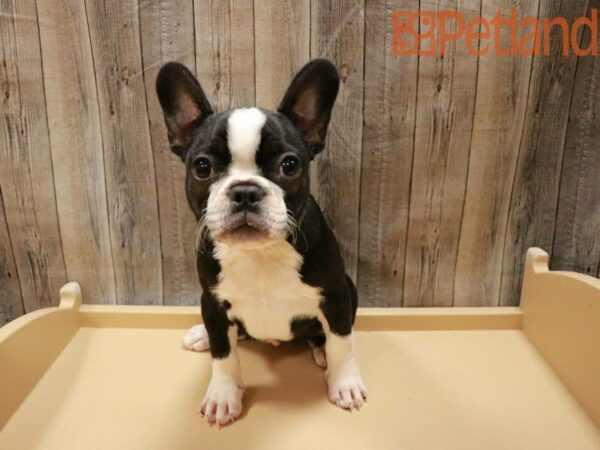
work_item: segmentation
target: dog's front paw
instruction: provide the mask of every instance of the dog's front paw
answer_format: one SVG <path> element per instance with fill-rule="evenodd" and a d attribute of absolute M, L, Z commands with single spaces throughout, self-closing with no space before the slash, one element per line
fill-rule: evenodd
<path fill-rule="evenodd" d="M 210 383 L 206 394 L 200 406 L 200 411 L 209 423 L 215 423 L 220 426 L 233 422 L 242 413 L 242 408 L 243 386 L 232 380 L 222 379 L 215 379 L 213 378 Z"/>
<path fill-rule="evenodd" d="M 356 409 L 360 409 L 367 397 L 367 389 L 354 362 L 348 363 L 335 374 L 331 374 L 328 378 L 328 395 L 331 402 L 341 408 L 349 410 Z"/>
<path fill-rule="evenodd" d="M 204 324 L 200 324 L 192 327 L 187 331 L 182 340 L 182 344 L 186 349 L 200 352 L 208 350 L 209 346 L 208 334 Z"/>

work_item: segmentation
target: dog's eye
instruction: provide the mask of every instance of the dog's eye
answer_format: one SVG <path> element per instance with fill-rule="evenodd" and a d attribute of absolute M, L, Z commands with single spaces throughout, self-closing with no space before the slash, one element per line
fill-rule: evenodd
<path fill-rule="evenodd" d="M 192 171 L 195 177 L 199 179 L 205 179 L 211 176 L 212 172 L 212 166 L 210 160 L 206 157 L 201 157 L 194 161 Z"/>
<path fill-rule="evenodd" d="M 281 161 L 280 172 L 284 175 L 290 177 L 295 175 L 298 173 L 300 166 L 300 162 L 298 158 L 294 156 L 287 156 Z"/>

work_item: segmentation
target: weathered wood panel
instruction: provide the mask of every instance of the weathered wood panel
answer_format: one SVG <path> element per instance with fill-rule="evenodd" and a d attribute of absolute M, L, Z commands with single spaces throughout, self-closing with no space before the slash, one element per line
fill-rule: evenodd
<path fill-rule="evenodd" d="M 463 42 L 452 41 L 445 46 L 445 54 L 420 58 L 419 64 L 417 110 L 415 134 L 415 150 L 412 169 L 412 180 L 404 281 L 404 306 L 453 306 L 455 271 L 464 202 L 471 135 L 473 126 L 478 64 L 478 58 L 470 54 Z M 422 0 L 420 6 L 423 11 L 459 11 L 464 22 L 480 16 L 481 0 L 458 1 L 454 0 L 439 1 L 433 0 Z M 444 21 L 446 33 L 457 33 L 457 20 L 449 18 Z M 423 51 L 432 50 L 430 40 L 423 43 Z M 439 39 L 439 28 L 435 28 L 436 43 Z M 431 31 L 422 26 L 422 33 Z"/>
<path fill-rule="evenodd" d="M 141 54 L 137 2 L 132 0 L 123 1 L 109 0 L 102 2 L 87 0 L 86 5 L 97 84 L 105 159 L 106 182 L 112 250 L 118 302 L 159 304 L 163 302 L 158 208 L 155 170 L 152 156 Z"/>
<path fill-rule="evenodd" d="M 418 59 L 416 55 L 399 58 L 392 56 L 393 29 L 392 24 L 392 11 L 397 10 L 410 10 L 415 6 L 412 0 L 389 1 L 382 0 L 366 2 L 365 29 L 365 50 L 364 117 L 362 160 L 358 272 L 357 286 L 361 305 L 402 306 L 403 284 L 410 187 L 414 140 Z"/>
<path fill-rule="evenodd" d="M 50 143 L 62 243 L 68 278 L 79 282 L 82 286 L 84 296 L 96 303 L 116 303 L 116 295 L 108 221 L 102 139 L 94 70 L 86 18 L 85 4 L 77 0 L 38 0 L 37 6 L 40 22 L 40 40 L 41 44 L 45 93 L 48 112 Z"/>
<path fill-rule="evenodd" d="M 254 37 L 254 5 L 252 0 L 228 0 L 224 1 L 204 0 L 195 0 L 196 54 L 197 75 L 214 109 L 218 111 L 223 111 L 233 107 L 254 106 L 256 97 L 255 88 L 254 58 L 255 54 Z"/>
<path fill-rule="evenodd" d="M 35 2 L 31 0 L 1 0 L 0 8 L 0 86 L 2 86 L 0 100 L 0 182 L 7 222 L 26 312 L 55 304 L 58 300 L 57 292 L 66 279 L 65 267 L 60 237 L 56 206 L 40 54 L 39 33 Z"/>
<path fill-rule="evenodd" d="M 256 106 L 273 109 L 277 107 L 283 96 L 294 74 L 310 59 L 310 2 L 293 0 L 270 1 L 258 0 L 254 2 L 254 22 L 255 60 Z"/>
<path fill-rule="evenodd" d="M 556 229 L 552 251 L 552 268 L 558 270 L 572 270 L 600 277 L 600 95 L 600 57 L 582 56 L 578 61 L 573 94 L 568 123 L 564 153 Z M 581 48 L 589 48 L 592 37 L 587 28 L 583 34 Z M 600 0 L 591 0 L 590 8 L 600 9 Z M 600 48 L 600 36 L 597 47 Z"/>
<path fill-rule="evenodd" d="M 531 244 L 553 251 L 552 267 L 597 274 L 600 269 L 600 150 L 599 57 L 562 57 L 558 30 L 554 31 L 551 56 L 535 57 L 495 55 L 493 49 L 481 59 L 466 53 L 464 40 L 447 46 L 445 56 L 392 56 L 393 11 L 461 11 L 466 19 L 482 14 L 490 20 L 500 9 L 506 17 L 514 7 L 519 17 L 565 16 L 571 22 L 589 7 L 600 8 L 599 0 L 538 1 L 464 0 L 310 0 L 175 0 L 78 1 L 72 0 L 0 0 L 0 229 L 0 322 L 51 303 L 67 277 L 81 281 L 87 302 L 197 304 L 200 292 L 195 271 L 195 223 L 184 196 L 184 166 L 168 149 L 162 115 L 154 90 L 155 74 L 166 60 L 179 60 L 196 72 L 216 110 L 254 104 L 275 109 L 295 72 L 313 56 L 333 59 L 343 78 L 329 133 L 327 150 L 316 159 L 311 175 L 314 192 L 339 239 L 350 273 L 356 280 L 362 305 L 393 306 L 514 304 L 518 295 L 524 250 Z M 510 35 L 502 34 L 502 47 L 509 47 Z M 591 36 L 584 33 L 581 46 L 587 48 Z"/>
<path fill-rule="evenodd" d="M 357 277 L 358 256 L 359 216 L 362 140 L 364 80 L 364 0 L 311 0 L 311 58 L 324 57 L 334 62 L 338 68 L 341 80 L 338 95 L 329 127 L 326 150 L 316 158 L 312 168 L 311 189 L 335 235 L 341 236 L 340 245 L 346 266 L 346 271 L 355 281 Z"/>
<path fill-rule="evenodd" d="M 160 229 L 160 241 L 162 260 L 162 283 L 164 304 L 199 304 L 200 290 L 196 272 L 195 245 L 196 223 L 187 202 L 185 191 L 185 171 L 183 162 L 170 151 L 162 112 L 155 90 L 155 82 L 158 71 L 165 62 L 176 60 L 195 71 L 194 12 L 193 0 L 168 1 L 140 2 L 139 7 L 140 33 L 142 53 L 142 66 L 154 165 L 156 175 Z"/>
<path fill-rule="evenodd" d="M 456 270 L 454 306 L 498 305 L 505 235 L 509 212 L 510 200 L 509 194 L 513 182 L 517 160 L 517 151 L 521 138 L 526 107 L 532 58 L 519 55 L 500 55 L 492 50 L 479 58 L 478 78 L 476 96 L 474 128 L 472 134 L 467 185 Z M 536 17 L 538 12 L 538 1 L 508 2 L 501 0 L 482 0 L 482 15 L 490 19 L 499 11 L 506 17 L 510 17 L 511 9 L 516 9 L 518 17 Z M 510 33 L 504 32 L 501 36 L 502 48 L 510 48 Z"/>
<path fill-rule="evenodd" d="M 1 188 L 0 191 L 0 326 L 18 317 L 24 313 L 24 307 L 19 280 L 6 220 Z"/>
<path fill-rule="evenodd" d="M 525 118 L 510 202 L 510 210 L 506 231 L 500 291 L 500 305 L 518 305 L 526 250 L 533 245 L 551 251 L 554 234 L 564 143 L 577 58 L 571 51 L 570 56 L 562 56 L 563 44 L 563 35 L 557 27 L 552 34 L 550 56 L 534 56 Z M 572 24 L 577 17 L 586 16 L 588 0 L 540 0 L 539 17 L 562 17 Z"/>

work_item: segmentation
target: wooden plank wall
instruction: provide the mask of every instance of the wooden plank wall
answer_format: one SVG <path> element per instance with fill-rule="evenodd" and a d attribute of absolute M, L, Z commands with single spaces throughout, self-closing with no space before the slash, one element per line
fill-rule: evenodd
<path fill-rule="evenodd" d="M 600 58 L 580 58 L 576 65 L 575 78 L 565 140 L 564 153 L 555 232 L 553 243 L 554 247 L 552 263 L 553 269 L 574 270 L 591 275 L 600 274 L 600 191 L 599 175 L 600 171 L 600 87 Z M 583 32 L 581 48 L 588 48 L 593 38 L 589 32 Z M 590 8 L 600 9 L 600 0 L 590 0 Z M 597 44 L 600 49 L 600 36 L 597 36 Z"/>
<path fill-rule="evenodd" d="M 187 0 L 166 2 L 150 2 L 140 3 L 138 10 L 140 31 L 142 68 L 139 74 L 143 77 L 147 110 L 158 203 L 159 224 L 162 273 L 162 299 L 165 304 L 195 304 L 198 284 L 195 265 L 195 247 L 185 245 L 186 237 L 194 234 L 195 227 L 194 218 L 187 204 L 185 193 L 181 188 L 184 184 L 184 173 L 181 169 L 181 162 L 172 157 L 164 130 L 162 111 L 155 93 L 155 78 L 163 62 L 175 60 L 184 63 L 195 72 L 195 63 L 196 43 L 194 39 L 194 4 Z"/>
<path fill-rule="evenodd" d="M 600 64 L 598 56 L 563 56 L 559 27 L 552 32 L 552 50 L 548 56 L 496 55 L 472 56 L 462 42 L 447 44 L 445 56 L 392 56 L 394 10 L 460 11 L 466 19 L 516 11 L 519 17 L 565 17 L 569 23 L 600 6 L 600 0 L 534 0 L 525 2 L 494 0 L 179 0 L 55 0 L 0 0 L 0 324 L 40 307 L 56 304 L 58 288 L 68 279 L 81 282 L 87 303 L 199 304 L 199 289 L 195 273 L 194 222 L 183 192 L 184 167 L 168 149 L 162 115 L 154 91 L 154 80 L 162 62 L 180 60 L 196 73 L 217 110 L 246 105 L 276 108 L 293 74 L 312 57 L 328 57 L 338 66 L 342 82 L 328 137 L 328 148 L 312 166 L 312 189 L 340 242 L 350 276 L 356 280 L 362 305 L 391 306 L 513 305 L 517 304 L 525 249 L 536 244 L 552 254 L 552 266 L 600 276 Z M 594 37 L 586 31 L 575 38 L 586 49 Z M 499 39 L 505 48 L 512 44 L 506 32 Z M 421 32 L 429 26 L 420 20 Z"/>
<path fill-rule="evenodd" d="M 0 5 L 0 115 L 0 189 L 2 193 L 4 213 L 22 296 L 21 301 L 25 312 L 57 304 L 57 292 L 68 277 L 66 270 L 60 233 L 46 109 L 46 101 L 36 4 L 34 0 L 1 0 Z M 13 273 L 8 269 L 1 268 L 0 273 Z M 13 307 L 9 311 L 19 311 Z M 4 282 L 0 289 L 5 290 Z"/>

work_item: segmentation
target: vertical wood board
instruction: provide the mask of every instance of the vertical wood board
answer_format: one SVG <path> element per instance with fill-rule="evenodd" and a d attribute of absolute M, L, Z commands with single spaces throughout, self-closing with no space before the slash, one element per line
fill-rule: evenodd
<path fill-rule="evenodd" d="M 392 55 L 393 32 L 392 15 L 394 10 L 413 10 L 415 3 L 410 0 L 387 1 L 382 0 L 366 2 L 365 25 L 365 40 L 364 122 L 361 165 L 359 250 L 357 286 L 360 304 L 364 306 L 401 306 L 403 298 L 403 282 L 405 266 L 405 255 L 415 127 L 418 60 L 417 55 L 398 57 Z"/>
<path fill-rule="evenodd" d="M 24 307 L 18 275 L 7 226 L 1 189 L 0 192 L 0 327 L 6 323 L 24 314 Z"/>
<path fill-rule="evenodd" d="M 518 160 L 512 190 L 505 241 L 500 292 L 500 305 L 514 306 L 518 304 L 526 252 L 529 247 L 536 246 L 551 251 L 554 233 L 565 137 L 577 58 L 571 51 L 570 57 L 561 55 L 564 44 L 560 30 L 556 28 L 552 34 L 550 56 L 534 56 L 526 112 L 518 155 Z M 562 17 L 571 25 L 576 18 L 586 15 L 588 0 L 540 0 L 539 20 L 545 17 Z"/>
<path fill-rule="evenodd" d="M 338 240 L 349 276 L 356 281 L 357 276 L 362 142 L 364 79 L 364 0 L 312 0 L 311 5 L 311 58 L 323 57 L 329 59 L 337 66 L 340 77 L 340 87 L 328 131 L 326 148 L 315 160 L 312 165 L 311 190 Z"/>
<path fill-rule="evenodd" d="M 185 168 L 183 162 L 170 151 L 162 111 L 156 94 L 155 83 L 158 72 L 163 64 L 170 61 L 178 61 L 184 64 L 193 72 L 195 68 L 194 15 L 194 0 L 160 1 L 154 2 L 139 2 L 139 14 L 142 57 L 142 70 L 148 114 L 150 137 L 156 180 L 160 226 L 160 244 L 162 268 L 162 287 L 164 305 L 190 305 L 199 304 L 201 290 L 198 282 L 196 270 L 196 251 L 195 246 L 196 222 L 187 202 L 185 191 Z"/>
<path fill-rule="evenodd" d="M 556 270 L 572 270 L 600 277 L 600 96 L 600 57 L 581 56 L 578 61 L 573 94 L 566 135 L 555 233 L 552 251 L 552 268 Z M 582 48 L 588 48 L 592 38 L 591 33 L 586 29 L 582 39 Z M 600 9 L 600 0 L 591 0 L 590 8 Z M 600 49 L 600 35 L 597 44 Z"/>
<path fill-rule="evenodd" d="M 454 306 L 495 306 L 499 304 L 503 250 L 510 203 L 510 193 L 514 178 L 517 161 L 517 152 L 521 139 L 526 109 L 532 58 L 519 55 L 499 55 L 491 48 L 488 54 L 479 58 L 474 127 L 472 134 L 465 200 L 458 251 L 454 295 Z M 518 17 L 537 17 L 539 1 L 515 2 L 506 2 L 502 0 L 482 0 L 482 15 L 490 20 L 499 11 L 506 17 L 510 16 L 511 9 L 515 9 Z M 502 32 L 500 43 L 504 49 L 510 46 L 510 33 Z"/>
<path fill-rule="evenodd" d="M 34 0 L 1 0 L 0 5 L 0 84 L 2 88 L 0 98 L 0 181 L 7 221 L 26 312 L 56 304 L 58 300 L 58 291 L 66 279 L 65 266 L 58 222 L 46 111 L 36 8 Z"/>
<path fill-rule="evenodd" d="M 87 0 L 86 7 L 91 39 L 94 67 L 96 74 L 104 150 L 104 158 L 111 243 L 116 280 L 117 302 L 126 303 L 163 304 L 162 288 L 161 252 L 155 171 L 150 136 L 140 44 L 137 2 L 132 0 L 123 1 L 109 0 L 102 2 Z"/>
<path fill-rule="evenodd" d="M 84 297 L 91 303 L 116 303 L 116 295 L 108 219 L 102 140 L 95 76 L 86 17 L 85 4 L 77 0 L 37 0 L 37 7 L 40 20 L 40 36 L 53 172 L 62 243 L 68 278 L 80 282 Z"/>
<path fill-rule="evenodd" d="M 465 194 L 477 83 L 478 57 L 469 53 L 463 40 L 446 43 L 443 55 L 420 57 L 414 155 L 412 173 L 412 180 L 404 281 L 404 306 L 453 306 L 455 272 Z M 481 1 L 477 0 L 421 0 L 421 11 L 459 11 L 465 23 L 480 15 Z M 457 20 L 449 18 L 444 21 L 447 33 L 457 32 Z M 423 41 L 424 50 L 431 50 L 431 44 Z M 435 31 L 436 41 L 440 39 L 438 26 Z M 422 25 L 422 34 L 431 31 Z"/>
<path fill-rule="evenodd" d="M 279 104 L 287 88 L 295 73 L 310 59 L 310 1 L 299 1 L 291 0 L 271 1 L 255 0 L 254 5 L 255 79 L 256 87 L 256 106 L 274 110 Z"/>

